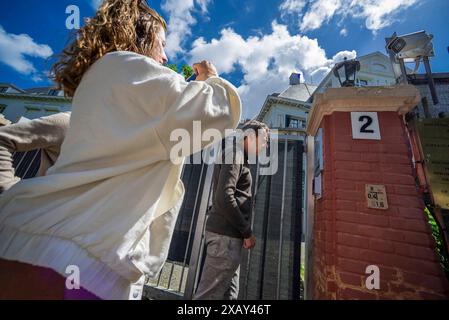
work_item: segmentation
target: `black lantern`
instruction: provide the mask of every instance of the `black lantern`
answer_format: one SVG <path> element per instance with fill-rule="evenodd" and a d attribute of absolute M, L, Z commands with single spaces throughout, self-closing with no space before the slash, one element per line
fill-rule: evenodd
<path fill-rule="evenodd" d="M 346 57 L 345 57 L 343 62 L 337 63 L 334 67 L 333 72 L 334 74 L 338 79 L 342 87 L 353 87 L 355 84 L 356 73 L 360 70 L 360 62 L 354 59 L 355 60 L 350 60 L 348 61 Z"/>

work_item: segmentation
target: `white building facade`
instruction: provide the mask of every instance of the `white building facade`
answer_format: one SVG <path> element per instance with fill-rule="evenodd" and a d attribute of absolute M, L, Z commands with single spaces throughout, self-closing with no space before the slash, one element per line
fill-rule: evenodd
<path fill-rule="evenodd" d="M 357 58 L 361 66 L 360 70 L 356 74 L 355 86 L 386 86 L 395 85 L 396 83 L 394 72 L 389 57 L 378 51 L 367 55 L 365 55 Z M 320 83 L 315 93 L 323 93 L 328 88 L 338 88 L 340 85 L 338 78 L 330 71 L 327 76 Z"/>
<path fill-rule="evenodd" d="M 71 110 L 71 99 L 65 97 L 62 91 L 50 87 L 30 89 L 21 89 L 11 84 L 0 84 L 0 112 L 4 117 L 6 119 L 12 123 L 16 123 L 22 118 L 33 119 L 57 113 Z"/>

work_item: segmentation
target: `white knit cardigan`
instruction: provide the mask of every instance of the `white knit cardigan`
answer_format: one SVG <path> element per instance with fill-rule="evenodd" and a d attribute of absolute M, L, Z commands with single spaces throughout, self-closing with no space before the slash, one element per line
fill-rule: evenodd
<path fill-rule="evenodd" d="M 225 129 L 235 129 L 240 119 L 242 105 L 234 85 L 216 76 L 204 82 L 196 81 L 187 83 L 180 75 L 144 56 L 129 52 L 115 52 L 106 55 L 95 63 L 84 76 L 73 99 L 70 127 L 61 148 L 61 154 L 54 166 L 48 170 L 45 176 L 19 182 L 0 196 L 0 258 L 51 268 L 66 277 L 67 266 L 75 265 L 80 269 L 80 285 L 103 299 L 128 299 L 131 284 L 146 274 L 152 277 L 160 271 L 167 256 L 174 227 L 184 194 L 184 188 L 180 178 L 182 165 L 170 162 L 170 150 L 178 141 L 170 141 L 170 133 L 179 127 L 192 133 L 192 121 L 201 120 L 202 129 L 215 128 L 224 134 Z M 199 151 L 191 148 L 191 152 Z"/>

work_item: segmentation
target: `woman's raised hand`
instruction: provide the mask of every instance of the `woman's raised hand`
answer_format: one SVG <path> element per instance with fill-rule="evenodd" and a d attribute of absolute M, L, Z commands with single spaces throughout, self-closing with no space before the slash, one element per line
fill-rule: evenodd
<path fill-rule="evenodd" d="M 193 64 L 193 68 L 196 75 L 196 80 L 199 81 L 204 81 L 213 76 L 218 76 L 218 74 L 216 68 L 211 62 L 204 60 L 203 61 Z"/>

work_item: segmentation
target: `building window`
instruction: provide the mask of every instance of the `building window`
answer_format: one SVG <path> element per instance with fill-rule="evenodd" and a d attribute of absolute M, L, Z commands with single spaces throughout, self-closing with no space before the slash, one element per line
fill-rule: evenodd
<path fill-rule="evenodd" d="M 59 94 L 60 90 L 53 89 L 49 91 L 48 95 L 53 96 L 59 96 Z"/>
<path fill-rule="evenodd" d="M 0 104 L 0 113 L 4 113 L 4 111 L 5 111 L 7 106 L 2 104 Z"/>
<path fill-rule="evenodd" d="M 286 126 L 287 128 L 300 129 L 304 128 L 304 125 L 305 121 L 301 119 L 290 116 L 286 116 Z"/>
<path fill-rule="evenodd" d="M 284 115 L 278 115 L 277 123 L 279 128 L 285 127 L 284 126 Z"/>
<path fill-rule="evenodd" d="M 385 65 L 378 63 L 374 63 L 373 66 L 374 71 L 387 72 L 387 67 Z"/>
<path fill-rule="evenodd" d="M 299 123 L 300 123 L 298 119 L 291 118 L 289 119 L 288 120 L 288 125 L 286 125 L 290 128 L 299 128 Z"/>

